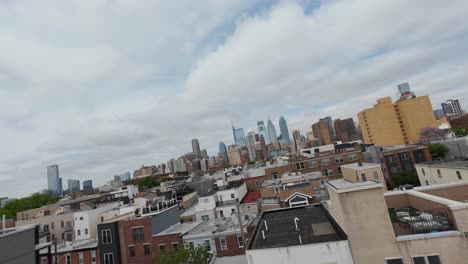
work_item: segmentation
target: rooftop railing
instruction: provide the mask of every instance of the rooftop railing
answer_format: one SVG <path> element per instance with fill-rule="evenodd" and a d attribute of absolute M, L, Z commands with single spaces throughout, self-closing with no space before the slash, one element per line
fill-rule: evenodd
<path fill-rule="evenodd" d="M 455 230 L 454 226 L 449 216 L 448 210 L 444 208 L 440 209 L 421 211 L 411 207 L 403 207 L 405 208 L 389 209 L 390 216 L 396 236 L 410 235 L 414 234 L 435 233 L 439 232 Z"/>

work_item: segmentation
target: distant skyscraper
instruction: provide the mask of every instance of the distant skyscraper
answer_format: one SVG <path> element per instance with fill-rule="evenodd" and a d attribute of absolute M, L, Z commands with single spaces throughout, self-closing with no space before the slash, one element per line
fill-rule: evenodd
<path fill-rule="evenodd" d="M 175 161 L 176 160 L 172 159 L 167 162 L 167 167 L 169 168 L 169 172 L 172 173 L 174 173 Z"/>
<path fill-rule="evenodd" d="M 229 162 L 228 159 L 227 149 L 225 143 L 221 141 L 219 144 L 219 153 L 221 153 L 223 157 L 225 162 L 227 163 Z"/>
<path fill-rule="evenodd" d="M 249 160 L 252 161 L 256 161 L 255 141 L 255 132 L 249 132 L 246 138 L 246 142 L 247 146 Z"/>
<path fill-rule="evenodd" d="M 407 92 L 411 92 L 410 86 L 408 82 L 407 82 L 405 83 L 404 83 L 397 85 L 399 94 L 402 95 L 403 95 L 403 93 Z"/>
<path fill-rule="evenodd" d="M 80 190 L 80 181 L 78 180 L 69 179 L 68 182 L 68 191 L 73 192 L 79 192 Z"/>
<path fill-rule="evenodd" d="M 61 180 L 59 177 L 59 166 L 55 164 L 47 167 L 48 190 L 51 194 L 57 195 L 61 194 Z"/>
<path fill-rule="evenodd" d="M 325 120 L 328 124 L 329 125 L 332 136 L 332 141 L 333 141 L 335 137 L 336 139 L 336 132 L 334 126 L 333 119 L 329 116 L 326 117 L 322 119 Z"/>
<path fill-rule="evenodd" d="M 458 99 L 454 100 L 455 99 L 452 99 L 448 100 L 444 103 L 441 104 L 443 110 L 446 115 L 452 115 L 461 116 L 463 113 Z"/>
<path fill-rule="evenodd" d="M 343 143 L 355 140 L 359 139 L 358 138 L 355 127 L 354 122 L 352 118 L 347 118 L 349 119 L 342 119 L 344 120 L 339 119 L 335 119 L 334 123 L 337 139 L 343 142 Z"/>
<path fill-rule="evenodd" d="M 268 139 L 267 133 L 263 120 L 257 122 L 257 128 L 259 136 L 263 136 L 267 145 L 268 144 L 270 143 L 269 141 L 269 137 Z"/>
<path fill-rule="evenodd" d="M 192 139 L 192 152 L 195 154 L 196 158 L 200 159 L 201 158 L 201 154 L 200 147 L 198 139 Z"/>
<path fill-rule="evenodd" d="M 83 181 L 83 190 L 93 189 L 93 187 L 92 180 L 85 180 L 87 181 Z"/>
<path fill-rule="evenodd" d="M 270 119 L 271 118 L 268 118 L 267 127 L 267 135 L 269 139 L 268 142 L 269 140 L 268 144 L 269 144 L 273 143 L 277 141 L 277 137 L 276 130 L 274 125 Z"/>
<path fill-rule="evenodd" d="M 316 138 L 320 139 L 322 145 L 327 145 L 332 143 L 333 141 L 333 135 L 332 131 L 330 127 L 328 118 L 319 119 L 319 120 L 320 121 L 312 125 L 312 130 L 315 137 Z"/>
<path fill-rule="evenodd" d="M 236 129 L 233 125 L 232 127 L 233 133 L 235 144 L 236 144 L 238 148 L 242 149 L 246 148 L 245 133 L 243 128 L 238 128 Z"/>
<path fill-rule="evenodd" d="M 287 123 L 284 117 L 282 115 L 279 120 L 279 124 L 281 136 L 283 143 L 289 144 L 291 140 L 290 137 L 288 128 Z"/>
<path fill-rule="evenodd" d="M 201 150 L 200 154 L 202 158 L 204 158 L 208 159 L 209 157 L 206 149 L 202 149 L 204 150 Z"/>

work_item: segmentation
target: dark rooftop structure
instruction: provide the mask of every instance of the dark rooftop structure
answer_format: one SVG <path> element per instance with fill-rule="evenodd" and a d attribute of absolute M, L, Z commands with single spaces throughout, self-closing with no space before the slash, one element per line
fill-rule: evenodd
<path fill-rule="evenodd" d="M 455 168 L 468 168 L 468 158 L 452 158 L 454 159 L 438 160 L 434 160 L 427 162 L 421 164 L 438 167 Z"/>
<path fill-rule="evenodd" d="M 252 236 L 252 238 L 248 245 L 248 249 L 258 249 L 282 247 L 338 241 L 347 240 L 347 236 L 323 207 L 320 203 L 312 205 L 282 209 L 277 209 L 263 212 Z"/>

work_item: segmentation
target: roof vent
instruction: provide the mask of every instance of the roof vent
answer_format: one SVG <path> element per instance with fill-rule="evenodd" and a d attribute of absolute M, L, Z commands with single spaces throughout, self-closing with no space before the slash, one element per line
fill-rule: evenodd
<path fill-rule="evenodd" d="M 296 217 L 294 220 L 295 225 L 295 229 L 296 231 L 299 230 L 298 226 L 299 218 Z"/>

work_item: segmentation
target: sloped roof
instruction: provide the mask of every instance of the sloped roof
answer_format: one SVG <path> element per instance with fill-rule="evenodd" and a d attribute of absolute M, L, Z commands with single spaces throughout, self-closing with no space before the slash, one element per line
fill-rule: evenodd
<path fill-rule="evenodd" d="M 261 198 L 261 192 L 259 191 L 255 191 L 257 192 L 249 192 L 246 194 L 241 202 L 243 204 L 251 203 L 255 202 L 259 199 Z"/>

